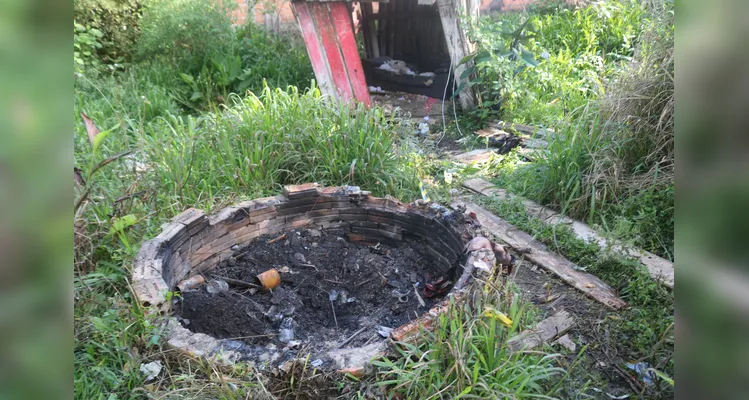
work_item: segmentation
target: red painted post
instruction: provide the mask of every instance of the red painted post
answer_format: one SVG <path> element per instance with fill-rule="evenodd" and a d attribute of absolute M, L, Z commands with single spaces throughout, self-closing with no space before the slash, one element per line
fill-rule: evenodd
<path fill-rule="evenodd" d="M 353 31 L 351 17 L 345 2 L 325 2 L 292 2 L 319 86 L 322 92 L 335 98 L 350 102 L 355 100 L 370 106 L 370 99 Z"/>
<path fill-rule="evenodd" d="M 316 28 L 307 2 L 293 2 L 292 4 L 299 24 L 316 78 L 318 86 L 323 94 L 335 96 L 335 88 L 329 70 L 322 45 L 319 39 Z"/>
<path fill-rule="evenodd" d="M 308 3 L 312 10 L 316 25 L 325 53 L 338 96 L 345 102 L 349 102 L 353 97 L 353 92 L 349 82 L 345 65 L 340 51 L 334 26 L 326 3 Z"/>
<path fill-rule="evenodd" d="M 364 74 L 361 59 L 358 50 L 353 30 L 352 24 L 351 15 L 346 4 L 342 2 L 335 2 L 328 5 L 335 29 L 337 33 L 337 37 L 348 74 L 349 82 L 352 88 L 356 100 L 363 103 L 368 107 L 370 104 L 370 100 L 369 93 Z"/>

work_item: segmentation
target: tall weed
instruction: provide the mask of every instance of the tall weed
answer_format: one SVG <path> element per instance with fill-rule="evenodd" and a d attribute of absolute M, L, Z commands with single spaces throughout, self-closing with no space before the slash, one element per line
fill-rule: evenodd
<path fill-rule="evenodd" d="M 606 82 L 621 65 L 632 56 L 644 16 L 642 6 L 637 2 L 630 0 L 597 1 L 583 7 L 570 7 L 561 3 L 523 13 L 496 14 L 483 17 L 470 35 L 478 42 L 479 52 L 488 52 L 496 56 L 482 59 L 479 63 L 483 71 L 475 84 L 492 89 L 482 91 L 483 100 L 493 112 L 487 113 L 484 107 L 475 112 L 481 121 L 499 117 L 516 122 L 553 126 L 571 112 L 602 93 Z M 527 68 L 522 63 L 510 63 L 513 54 L 508 51 L 508 34 L 516 31 L 522 26 L 526 26 L 518 41 L 527 53 L 517 61 L 533 59 L 534 68 Z"/>
<path fill-rule="evenodd" d="M 623 1 L 619 2 L 595 2 L 584 8 L 573 9 L 561 8 L 549 13 L 538 13 L 533 16 L 536 43 L 554 46 L 549 59 L 534 69 L 526 69 L 517 75 L 518 81 L 527 86 L 526 95 L 510 96 L 503 106 L 503 117 L 515 121 L 554 126 L 556 132 L 547 136 L 548 146 L 537 152 L 533 163 L 502 174 L 500 181 L 513 190 L 606 230 L 664 257 L 673 258 L 673 92 L 673 2 L 652 2 L 644 5 Z"/>

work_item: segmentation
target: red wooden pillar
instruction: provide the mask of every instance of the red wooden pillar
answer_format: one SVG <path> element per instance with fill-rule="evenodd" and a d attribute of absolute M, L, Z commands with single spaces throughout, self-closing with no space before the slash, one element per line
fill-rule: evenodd
<path fill-rule="evenodd" d="M 334 98 L 348 102 L 357 101 L 369 106 L 370 98 L 353 30 L 351 15 L 345 2 L 332 2 L 301 1 L 292 3 L 319 86 L 322 92 Z"/>

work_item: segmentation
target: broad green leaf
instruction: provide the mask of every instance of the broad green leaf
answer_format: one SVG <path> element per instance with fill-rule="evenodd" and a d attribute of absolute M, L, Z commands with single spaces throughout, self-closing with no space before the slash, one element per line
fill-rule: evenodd
<path fill-rule="evenodd" d="M 132 214 L 128 214 L 118 218 L 115 218 L 112 222 L 111 228 L 110 229 L 110 233 L 120 232 L 129 227 L 135 224 L 137 220 L 136 216 Z"/>
<path fill-rule="evenodd" d="M 95 155 L 98 151 L 98 149 L 103 141 L 113 130 L 118 128 L 120 124 L 118 124 L 113 127 L 107 130 L 98 133 L 93 139 L 92 146 L 93 144 L 93 152 Z"/>

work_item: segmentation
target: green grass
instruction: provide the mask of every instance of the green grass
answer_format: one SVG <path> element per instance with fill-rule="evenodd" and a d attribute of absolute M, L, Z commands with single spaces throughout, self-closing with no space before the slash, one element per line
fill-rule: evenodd
<path fill-rule="evenodd" d="M 385 117 L 380 109 L 354 109 L 327 101 L 314 86 L 307 54 L 296 38 L 276 37 L 250 25 L 233 30 L 215 4 L 192 0 L 147 3 L 144 34 L 136 39 L 137 54 L 126 54 L 137 63 L 115 67 L 107 62 L 85 64 L 75 77 L 74 112 L 75 124 L 74 157 L 87 183 L 75 193 L 88 196 L 76 214 L 74 377 L 76 399 L 145 398 L 174 392 L 188 397 L 247 398 L 276 390 L 243 365 L 226 369 L 177 356 L 164 349 L 159 315 L 140 307 L 129 291 L 130 264 L 141 240 L 154 236 L 162 223 L 189 206 L 211 211 L 240 200 L 279 193 L 284 184 L 315 181 L 325 185 L 357 184 L 379 196 L 392 195 L 408 202 L 419 196 L 418 179 L 425 181 L 433 198 L 447 201 L 460 176 L 471 173 L 492 174 L 509 187 L 668 256 L 672 247 L 673 186 L 641 185 L 636 191 L 608 193 L 588 182 L 606 152 L 631 160 L 631 171 L 649 170 L 651 164 L 641 151 L 662 142 L 635 139 L 598 128 L 606 121 L 594 118 L 602 108 L 587 102 L 602 96 L 602 83 L 613 77 L 637 44 L 645 14 L 633 1 L 597 2 L 589 8 L 568 10 L 559 7 L 526 15 L 502 15 L 499 22 L 484 21 L 482 46 L 500 46 L 496 28 L 505 20 L 511 28 L 527 17 L 536 33 L 527 46 L 541 62 L 537 67 L 514 71 L 515 64 L 487 65 L 480 79 L 500 86 L 484 86 L 485 95 L 498 101 L 477 111 L 482 118 L 497 117 L 557 127 L 558 135 L 540 161 L 528 168 L 518 167 L 516 155 L 501 157 L 482 169 L 459 169 L 428 154 L 415 154 L 398 120 Z M 401 349 L 400 358 L 379 361 L 379 385 L 412 398 L 527 397 L 559 396 L 570 383 L 569 364 L 549 352 L 508 355 L 505 339 L 535 322 L 535 309 L 521 302 L 515 292 L 498 283 L 469 304 L 453 307 L 434 333 L 426 334 L 421 344 Z M 629 261 L 602 257 L 602 249 L 576 240 L 564 229 L 545 226 L 507 205 L 495 205 L 502 215 L 616 287 L 633 308 L 607 323 L 618 334 L 621 355 L 645 361 L 672 376 L 673 295 L 654 284 L 642 269 Z M 94 153 L 78 113 L 85 112 L 102 131 L 112 129 Z M 138 366 L 154 360 L 165 362 L 165 372 L 154 382 L 144 382 Z M 481 314 L 488 305 L 512 317 L 511 328 Z M 302 370 L 287 393 L 305 393 L 305 382 L 319 378 Z M 661 96 L 647 106 L 653 109 L 663 102 Z M 640 105 L 615 108 L 623 113 Z M 638 124 L 638 132 L 648 131 L 647 124 Z M 618 133 L 632 125 L 620 124 Z M 538 58 L 544 50 L 550 58 Z"/>
<path fill-rule="evenodd" d="M 525 13 L 492 14 L 481 18 L 471 35 L 477 41 L 480 52 L 485 52 L 479 63 L 480 74 L 475 83 L 481 92 L 484 105 L 472 114 L 482 121 L 491 118 L 501 118 L 520 123 L 554 127 L 573 110 L 600 96 L 603 92 L 605 84 L 632 57 L 644 18 L 644 8 L 639 2 L 628 0 L 613 1 L 596 1 L 585 7 L 573 8 L 558 1 Z M 531 63 L 524 62 L 522 58 L 533 59 Z M 512 33 L 525 26 L 520 34 Z"/>
<path fill-rule="evenodd" d="M 492 171 L 495 183 L 610 233 L 665 258 L 673 260 L 674 205 L 673 54 L 673 3 L 668 1 L 643 3 L 625 0 L 609 2 L 593 2 L 588 6 L 577 8 L 556 5 L 527 13 L 485 17 L 474 34 L 479 40 L 481 50 L 493 54 L 479 61 L 477 85 L 482 90 L 485 103 L 464 121 L 468 126 L 479 125 L 491 118 L 554 128 L 554 132 L 546 137 L 548 147 L 537 152 L 532 163 L 510 168 L 503 166 Z M 513 47 L 518 54 L 535 56 L 536 66 L 515 56 L 501 53 Z M 511 33 L 526 22 L 522 37 Z M 538 57 L 545 53 L 549 58 Z"/>
<path fill-rule="evenodd" d="M 315 181 L 325 185 L 360 185 L 379 195 L 391 194 L 408 201 L 418 194 L 417 167 L 398 145 L 399 123 L 385 117 L 380 109 L 356 110 L 330 102 L 315 88 L 302 92 L 292 87 L 285 90 L 266 88 L 260 93 L 230 98 L 232 105 L 198 116 L 175 114 L 180 109 L 164 95 L 164 106 L 152 112 L 129 89 L 149 86 L 147 82 L 104 80 L 105 86 L 98 86 L 96 81 L 80 78 L 76 99 L 75 163 L 82 171 L 87 186 L 77 189 L 77 199 L 88 189 L 87 199 L 77 211 L 75 305 L 75 389 L 77 398 L 107 398 L 110 393 L 123 398 L 139 397 L 131 391 L 143 385 L 139 364 L 155 358 L 162 358 L 160 326 L 157 319 L 140 308 L 128 290 L 129 266 L 141 240 L 156 235 L 161 224 L 188 207 L 196 207 L 211 212 L 217 208 L 240 200 L 279 193 L 285 184 Z M 88 114 L 102 131 L 112 129 L 96 151 L 92 152 L 79 111 Z M 129 156 L 117 158 L 92 173 L 96 164 L 123 151 L 133 151 Z M 166 380 L 158 386 L 166 388 L 187 384 Z M 126 221 L 122 234 L 112 233 L 113 226 Z M 159 88 L 151 86 L 152 96 L 158 96 Z"/>
<path fill-rule="evenodd" d="M 568 226 L 548 224 L 529 215 L 520 200 L 498 200 L 493 198 L 481 197 L 476 200 L 510 223 L 533 236 L 586 271 L 602 279 L 616 290 L 620 297 L 629 304 L 630 308 L 612 314 L 617 319 L 608 319 L 604 322 L 610 326 L 610 331 L 616 339 L 612 341 L 620 357 L 627 363 L 636 360 L 646 362 L 652 367 L 673 377 L 674 371 L 674 293 L 651 279 L 645 267 L 636 260 L 623 258 L 607 251 L 596 244 L 579 239 Z M 652 393 L 666 396 L 669 392 L 668 385 L 660 385 L 664 392 Z"/>
<path fill-rule="evenodd" d="M 377 385 L 386 387 L 391 394 L 397 393 L 404 398 L 546 398 L 555 394 L 560 389 L 557 383 L 566 379 L 566 371 L 559 367 L 559 354 L 545 352 L 540 349 L 534 351 L 510 353 L 506 340 L 535 323 L 534 310 L 521 300 L 518 292 L 513 290 L 513 285 L 497 280 L 485 283 L 483 293 L 478 293 L 473 299 L 462 304 L 451 303 L 448 311 L 439 317 L 434 332 L 424 332 L 418 344 L 400 343 L 395 359 L 384 358 L 373 363 L 377 368 Z M 506 325 L 485 310 L 502 312 L 512 320 L 511 326 Z"/>

